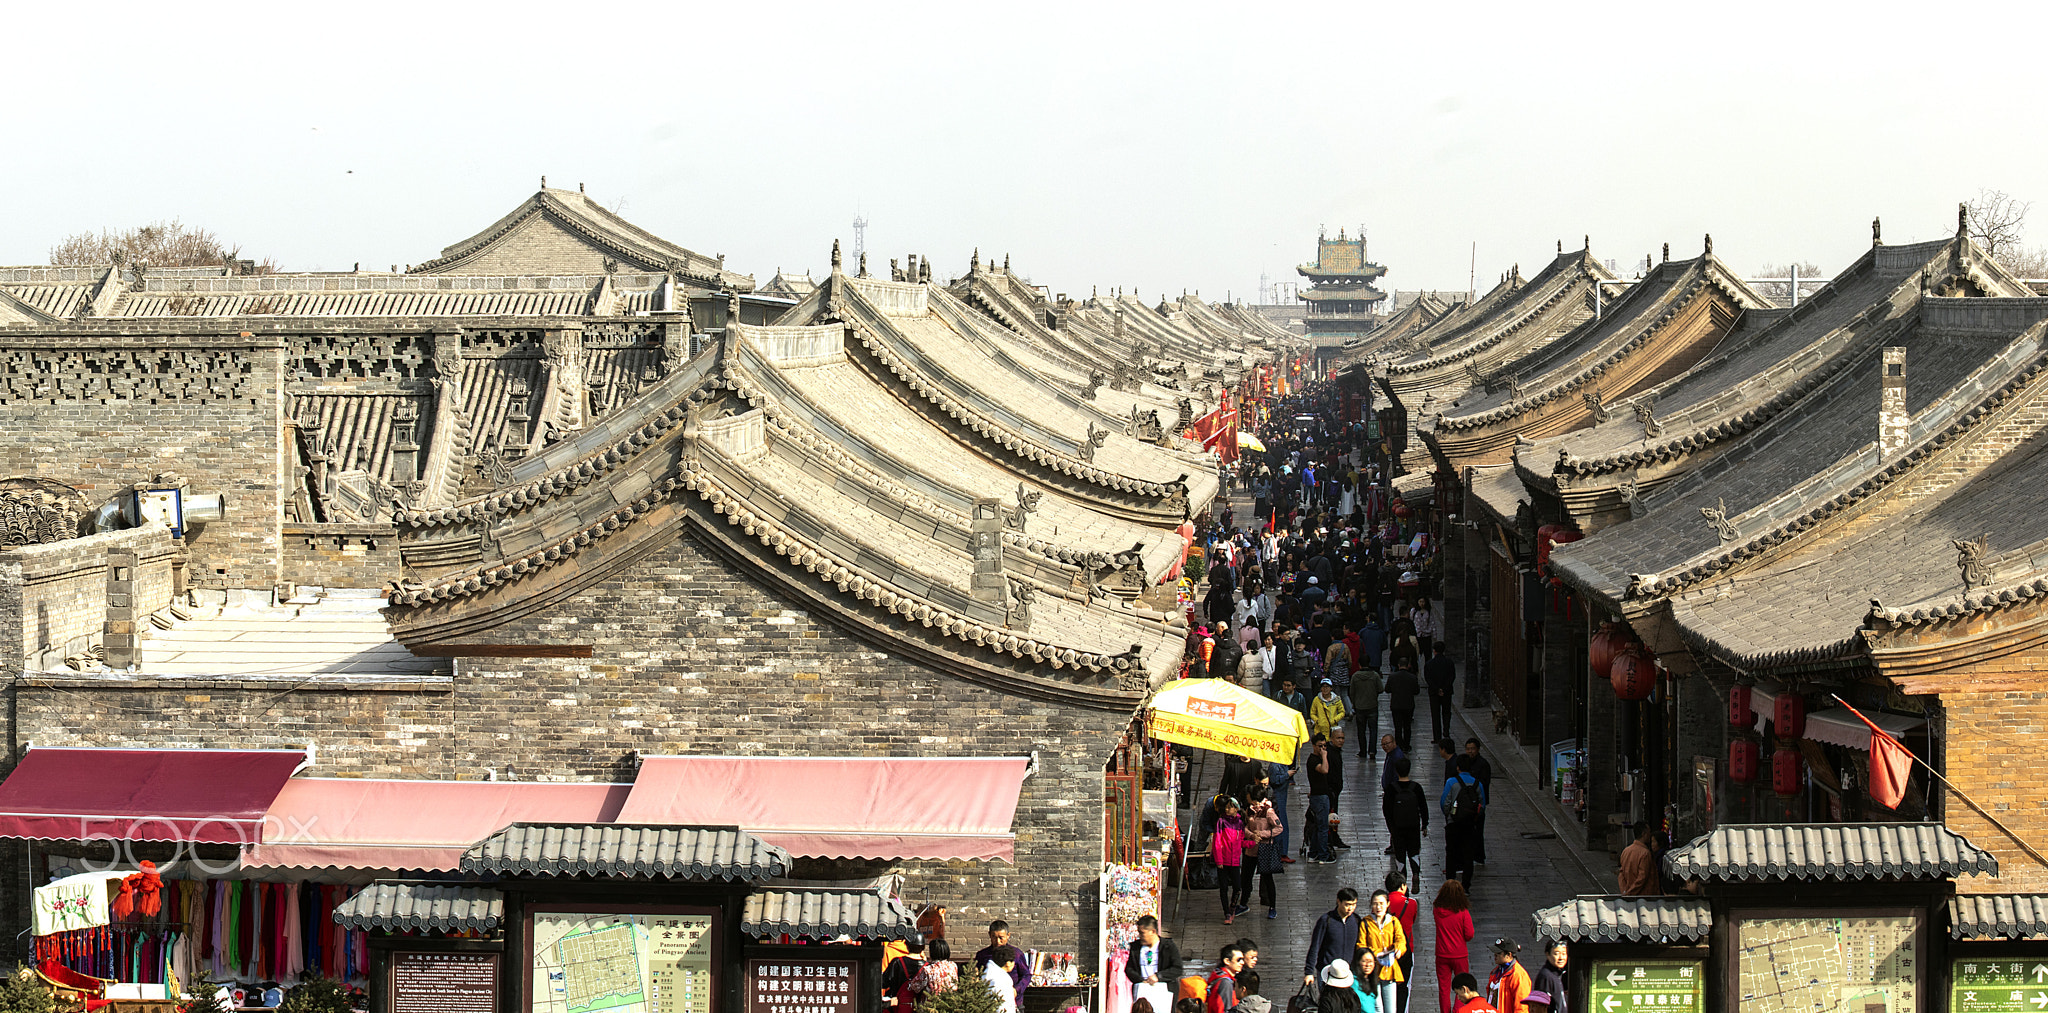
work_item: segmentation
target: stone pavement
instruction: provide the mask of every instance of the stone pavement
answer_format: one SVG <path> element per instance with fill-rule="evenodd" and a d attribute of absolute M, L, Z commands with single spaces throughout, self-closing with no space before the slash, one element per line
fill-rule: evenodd
<path fill-rule="evenodd" d="M 1292 864 L 1276 879 L 1278 916 L 1270 920 L 1258 905 L 1225 927 L 1217 891 L 1169 891 L 1163 908 L 1168 927 L 1178 942 L 1191 973 L 1205 973 L 1214 965 L 1221 944 L 1247 937 L 1259 942 L 1263 990 L 1280 1008 L 1299 987 L 1308 940 L 1315 918 L 1331 907 L 1338 888 L 1353 886 L 1364 898 L 1381 885 L 1391 860 L 1381 852 L 1387 843 L 1378 797 L 1379 758 L 1359 759 L 1355 741 L 1347 744 L 1346 789 L 1339 799 L 1344 839 L 1354 846 L 1333 865 Z M 1531 792 L 1548 789 L 1530 783 L 1526 763 L 1504 762 L 1495 750 L 1510 747 L 1493 734 L 1489 709 L 1460 709 L 1453 727 L 1458 739 L 1477 737 L 1494 769 L 1493 793 L 1486 826 L 1488 862 L 1477 869 L 1470 897 L 1476 932 L 1470 959 L 1484 969 L 1491 940 L 1504 935 L 1521 943 L 1531 962 L 1538 942 L 1530 937 L 1530 913 L 1580 894 L 1613 892 L 1612 860 L 1604 855 L 1578 855 L 1545 818 Z M 1428 1013 L 1437 1009 L 1431 901 L 1442 882 L 1443 843 L 1440 812 L 1432 810 L 1430 836 L 1424 841 L 1423 870 L 1412 1011 Z M 1414 778 L 1434 802 L 1445 777 L 1443 759 L 1425 742 L 1428 720 L 1426 707 L 1418 712 Z M 1222 757 L 1198 752 L 1194 770 L 1197 801 L 1213 795 L 1220 779 Z M 1290 792 L 1288 817 L 1298 851 L 1306 805 L 1305 786 Z M 1382 697 L 1381 730 L 1390 726 Z"/>

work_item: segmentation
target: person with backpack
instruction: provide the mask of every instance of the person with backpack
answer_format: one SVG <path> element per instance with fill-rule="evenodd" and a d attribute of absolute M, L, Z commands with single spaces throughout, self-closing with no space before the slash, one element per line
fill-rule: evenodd
<path fill-rule="evenodd" d="M 1243 970 L 1243 952 L 1240 946 L 1235 942 L 1222 945 L 1219 955 L 1219 964 L 1206 981 L 1205 1013 L 1231 1013 L 1237 1006 L 1236 975 Z"/>
<path fill-rule="evenodd" d="M 1357 911 L 1359 897 L 1355 889 L 1347 887 L 1338 890 L 1333 908 L 1319 917 L 1313 927 L 1304 968 L 1303 986 L 1316 985 L 1318 977 L 1338 961 L 1346 964 L 1345 978 L 1349 978 L 1348 962 L 1354 954 L 1361 918 Z"/>
<path fill-rule="evenodd" d="M 1392 770 L 1396 777 L 1393 787 L 1383 797 L 1383 816 L 1389 832 L 1391 853 L 1395 867 L 1408 869 L 1410 882 L 1419 877 L 1422 840 L 1427 836 L 1428 812 L 1426 797 L 1421 786 L 1412 782 L 1410 761 L 1404 756 L 1393 761 Z"/>
<path fill-rule="evenodd" d="M 901 1013 L 909 1013 L 915 1005 L 915 998 L 908 987 L 922 971 L 924 964 L 925 943 L 921 934 L 906 940 L 906 952 L 887 963 L 882 975 L 881 986 L 883 1005 L 897 1010 Z"/>
<path fill-rule="evenodd" d="M 1225 797 L 1219 805 L 1220 814 L 1210 839 L 1212 859 L 1217 868 L 1218 887 L 1223 909 L 1223 924 L 1232 924 L 1240 902 L 1245 899 L 1245 883 L 1241 876 L 1248 835 L 1237 799 Z"/>
<path fill-rule="evenodd" d="M 1171 1002 L 1172 990 L 1183 974 L 1182 959 L 1175 941 L 1161 936 L 1158 918 L 1147 914 L 1137 921 L 1138 938 L 1131 945 L 1123 973 L 1131 984 L 1136 998 L 1149 1000 L 1155 1010 L 1169 1009 Z"/>
<path fill-rule="evenodd" d="M 1332 757 L 1327 735 L 1312 734 L 1310 752 L 1305 761 L 1309 791 L 1309 799 L 1305 820 L 1307 835 L 1305 845 L 1307 860 L 1313 864 L 1330 864 L 1336 861 L 1331 840 L 1329 820 L 1333 811 L 1336 794 L 1341 785 L 1341 757 Z"/>
<path fill-rule="evenodd" d="M 1457 876 L 1469 892 L 1476 857 L 1480 815 L 1486 804 L 1485 788 L 1471 771 L 1471 762 L 1468 756 L 1459 755 L 1455 759 L 1455 773 L 1446 780 L 1440 800 L 1445 822 L 1446 876 Z"/>
<path fill-rule="evenodd" d="M 1273 1009 L 1271 1001 L 1258 993 L 1261 985 L 1260 977 L 1256 971 L 1247 968 L 1238 975 L 1235 984 L 1238 997 L 1237 1013 L 1272 1013 Z"/>

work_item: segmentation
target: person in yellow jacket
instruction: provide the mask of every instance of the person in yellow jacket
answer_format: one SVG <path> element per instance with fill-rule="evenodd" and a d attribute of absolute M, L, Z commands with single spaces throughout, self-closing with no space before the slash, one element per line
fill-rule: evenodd
<path fill-rule="evenodd" d="M 1354 964 L 1360 968 L 1360 983 L 1376 994 L 1377 1009 L 1384 1011 L 1396 1010 L 1398 984 L 1404 980 L 1400 959 L 1408 952 L 1409 944 L 1400 919 L 1390 913 L 1390 895 L 1385 889 L 1373 892 L 1369 916 L 1361 920 L 1358 939 L 1359 952 Z"/>
<path fill-rule="evenodd" d="M 1312 733 L 1328 736 L 1333 728 L 1339 727 L 1348 714 L 1345 702 L 1335 691 L 1333 682 L 1327 679 L 1322 681 L 1319 691 L 1309 704 L 1308 721 Z"/>

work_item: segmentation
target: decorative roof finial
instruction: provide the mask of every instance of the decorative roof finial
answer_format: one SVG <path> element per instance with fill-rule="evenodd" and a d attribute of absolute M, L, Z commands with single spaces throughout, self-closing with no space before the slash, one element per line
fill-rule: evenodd
<path fill-rule="evenodd" d="M 1959 202 L 1957 216 L 1957 234 L 1958 238 L 1966 237 L 1968 232 L 1968 204 Z"/>
<path fill-rule="evenodd" d="M 1988 553 L 1988 532 L 1975 541 L 1963 540 L 1950 540 L 1958 553 L 1957 562 L 1966 592 L 1972 588 L 1989 584 L 1990 580 L 1989 567 L 1985 558 Z"/>
<path fill-rule="evenodd" d="M 1713 251 L 1713 241 L 1710 233 L 1705 235 L 1704 242 L 1703 255 L 1711 255 Z"/>
<path fill-rule="evenodd" d="M 583 182 L 579 182 L 578 186 L 579 194 L 585 193 L 585 185 Z"/>
<path fill-rule="evenodd" d="M 547 177 L 543 174 L 540 178 L 540 185 L 543 190 L 547 188 Z"/>
<path fill-rule="evenodd" d="M 1662 262 L 1668 263 L 1670 259 L 1670 244 L 1667 242 L 1662 245 Z"/>
<path fill-rule="evenodd" d="M 1583 240 L 1583 250 L 1590 251 L 1590 235 L 1585 233 Z"/>
<path fill-rule="evenodd" d="M 1873 247 L 1881 246 L 1881 219 L 1874 216 L 1871 224 L 1872 242 Z"/>
<path fill-rule="evenodd" d="M 832 247 L 830 261 L 831 266 L 835 271 L 842 267 L 842 260 L 841 245 L 839 239 L 835 238 Z"/>
<path fill-rule="evenodd" d="M 858 277 L 863 278 L 868 278 L 867 258 L 865 250 L 860 252 L 858 259 Z"/>
<path fill-rule="evenodd" d="M 1561 255 L 1562 253 L 1562 242 L 1560 238 L 1556 243 L 1556 249 L 1558 254 Z"/>
<path fill-rule="evenodd" d="M 980 268 L 980 263 L 978 253 L 978 246 L 974 248 L 970 261 L 970 273 L 978 273 Z"/>
<path fill-rule="evenodd" d="M 1010 271 L 1010 254 L 1006 252 L 1003 262 L 1003 269 L 1006 274 Z"/>

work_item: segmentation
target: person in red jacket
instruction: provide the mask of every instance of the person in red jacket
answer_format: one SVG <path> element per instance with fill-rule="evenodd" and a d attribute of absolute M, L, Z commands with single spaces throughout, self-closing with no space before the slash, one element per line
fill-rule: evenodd
<path fill-rule="evenodd" d="M 1500 1013 L 1479 991 L 1476 978 L 1470 973 L 1457 974 L 1451 981 L 1450 987 L 1456 1000 L 1455 1013 Z"/>
<path fill-rule="evenodd" d="M 1388 873 L 1384 881 L 1389 897 L 1389 912 L 1402 922 L 1403 938 L 1410 941 L 1407 952 L 1398 959 L 1403 973 L 1397 985 L 1397 1001 L 1402 1012 L 1409 1009 L 1411 988 L 1414 978 L 1414 965 L 1417 948 L 1415 944 L 1415 927 L 1421 904 L 1405 892 L 1410 885 L 1404 872 L 1394 871 Z"/>
<path fill-rule="evenodd" d="M 1455 1005 L 1452 982 L 1456 976 L 1470 972 L 1468 946 L 1476 932 L 1465 891 L 1458 880 L 1450 879 L 1442 886 L 1433 903 L 1433 919 L 1435 927 L 1435 967 L 1442 1013 L 1454 1013 Z"/>

